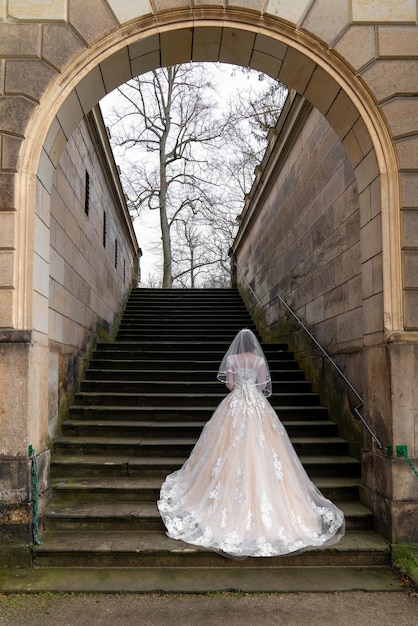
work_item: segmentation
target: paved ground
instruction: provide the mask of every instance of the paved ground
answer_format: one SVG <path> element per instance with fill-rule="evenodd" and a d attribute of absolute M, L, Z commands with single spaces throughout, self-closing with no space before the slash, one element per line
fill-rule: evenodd
<path fill-rule="evenodd" d="M 418 592 L 407 590 L 387 593 L 375 592 L 260 594 L 218 593 L 204 595 L 160 594 L 22 594 L 0 595 L 0 626 L 114 626 L 197 626 L 203 625 L 255 626 L 418 626 Z"/>

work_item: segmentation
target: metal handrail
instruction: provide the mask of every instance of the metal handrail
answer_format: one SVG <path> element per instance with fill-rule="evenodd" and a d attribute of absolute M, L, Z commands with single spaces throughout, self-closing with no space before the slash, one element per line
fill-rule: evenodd
<path fill-rule="evenodd" d="M 359 408 L 364 405 L 364 400 L 356 390 L 340 368 L 322 346 L 315 337 L 291 308 L 282 297 L 279 293 L 263 305 L 249 283 L 240 267 L 235 262 L 235 266 L 239 272 L 254 297 L 261 308 L 265 308 L 270 306 L 277 301 L 281 302 L 289 313 L 291 314 L 298 324 L 310 338 L 323 355 L 331 364 L 344 381 L 345 383 L 358 399 L 360 403 L 355 407 L 352 410 L 365 427 L 380 449 L 383 449 L 383 445 L 367 423 L 365 419 L 360 412 Z"/>

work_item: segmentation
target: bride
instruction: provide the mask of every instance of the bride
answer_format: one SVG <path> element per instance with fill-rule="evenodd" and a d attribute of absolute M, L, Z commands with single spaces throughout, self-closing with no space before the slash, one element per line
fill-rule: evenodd
<path fill-rule="evenodd" d="M 181 468 L 168 476 L 162 486 L 158 507 L 169 537 L 214 550 L 234 558 L 272 556 L 282 555 L 330 545 L 339 541 L 345 532 L 344 515 L 338 508 L 325 498 L 310 480 L 299 460 L 284 428 L 270 404 L 265 398 L 271 395 L 271 381 L 268 365 L 258 340 L 250 329 L 243 329 L 237 334 L 223 359 L 218 372 L 218 379 L 225 383 L 231 392 L 223 399 L 206 425 L 188 459 Z"/>

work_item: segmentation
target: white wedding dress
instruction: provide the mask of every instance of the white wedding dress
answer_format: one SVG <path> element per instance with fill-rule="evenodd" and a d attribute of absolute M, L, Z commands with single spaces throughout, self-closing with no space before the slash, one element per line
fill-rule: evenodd
<path fill-rule="evenodd" d="M 299 552 L 336 543 L 345 534 L 344 514 L 320 493 L 307 475 L 297 456 L 284 428 L 260 387 L 260 372 L 264 372 L 264 359 L 258 356 L 230 355 L 227 360 L 228 371 L 233 373 L 233 388 L 226 398 L 222 401 L 205 427 L 189 458 L 181 468 L 168 476 L 162 486 L 158 506 L 169 537 L 217 551 L 234 558 L 273 556 Z"/>

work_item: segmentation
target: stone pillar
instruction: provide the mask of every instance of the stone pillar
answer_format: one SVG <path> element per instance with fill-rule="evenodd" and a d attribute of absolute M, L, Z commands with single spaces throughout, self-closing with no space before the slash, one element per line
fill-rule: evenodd
<path fill-rule="evenodd" d="M 404 342 L 393 342 L 386 345 L 370 348 L 365 354 L 368 383 L 366 387 L 366 403 L 372 428 L 377 434 L 385 449 L 381 450 L 370 441 L 363 451 L 363 481 L 362 496 L 364 503 L 374 510 L 376 530 L 392 542 L 418 542 L 418 478 L 405 459 L 397 455 L 397 447 L 406 445 L 408 456 L 413 464 L 418 467 L 418 452 L 417 445 L 418 425 L 415 418 L 415 412 L 418 405 L 418 345 Z"/>
<path fill-rule="evenodd" d="M 31 444 L 37 455 L 39 475 L 38 484 L 40 501 L 39 508 L 42 513 L 48 492 L 49 451 L 47 447 L 48 393 L 46 372 L 48 371 L 48 350 L 46 346 L 34 343 L 31 331 L 0 331 L 0 380 L 8 383 L 0 386 L 0 413 L 1 427 L 0 450 L 0 523 L 3 533 L 31 540 L 33 501 L 31 467 L 32 463 L 27 450 Z"/>

